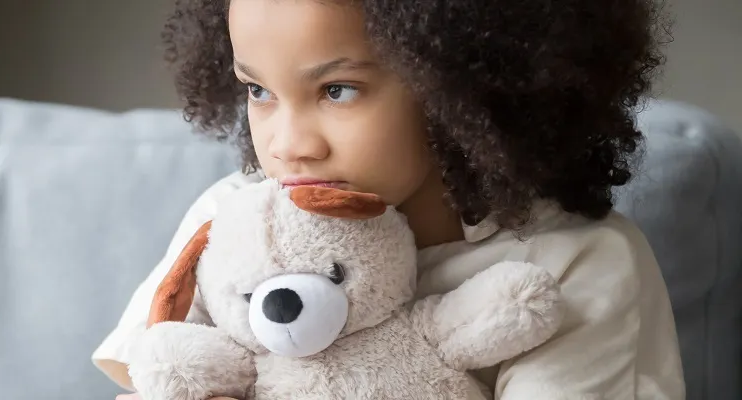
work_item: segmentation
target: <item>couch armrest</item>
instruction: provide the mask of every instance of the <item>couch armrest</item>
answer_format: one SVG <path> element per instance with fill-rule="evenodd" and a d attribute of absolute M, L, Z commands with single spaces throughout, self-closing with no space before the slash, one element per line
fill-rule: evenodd
<path fill-rule="evenodd" d="M 707 112 L 683 103 L 668 101 L 652 101 L 638 115 L 639 128 L 646 134 L 644 161 L 640 171 L 631 183 L 618 191 L 617 209 L 634 220 L 646 234 L 655 252 L 668 286 L 676 320 L 685 373 L 688 399 L 742 399 L 742 213 L 742 144 L 738 135 Z"/>

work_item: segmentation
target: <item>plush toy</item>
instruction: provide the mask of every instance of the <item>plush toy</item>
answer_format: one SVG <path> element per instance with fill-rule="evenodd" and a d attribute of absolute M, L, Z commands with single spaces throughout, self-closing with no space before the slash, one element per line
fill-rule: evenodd
<path fill-rule="evenodd" d="M 143 400 L 205 400 L 214 396 L 264 400 L 465 399 L 469 385 L 465 371 L 493 365 L 539 345 L 556 332 L 562 316 L 558 285 L 546 271 L 529 263 L 501 262 L 486 269 L 451 292 L 413 301 L 417 275 L 415 242 L 404 216 L 374 195 L 321 187 L 282 188 L 275 180 L 269 180 L 241 189 L 220 204 L 218 215 L 196 232 L 156 291 L 146 331 L 138 338 L 128 371 Z M 185 323 L 195 295 L 200 295 L 215 326 Z"/>

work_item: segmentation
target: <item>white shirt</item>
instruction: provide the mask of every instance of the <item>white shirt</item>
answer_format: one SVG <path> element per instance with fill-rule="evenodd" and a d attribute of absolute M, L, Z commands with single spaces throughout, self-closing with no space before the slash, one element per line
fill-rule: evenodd
<path fill-rule="evenodd" d="M 469 399 L 530 400 L 630 399 L 665 400 L 681 400 L 686 398 L 674 321 L 666 287 L 653 254 L 643 235 L 631 222 L 614 212 L 599 222 L 564 212 L 552 204 L 542 201 L 534 209 L 535 218 L 523 242 L 489 221 L 474 227 L 464 226 L 466 240 L 420 249 L 418 296 L 448 292 L 490 265 L 503 260 L 528 261 L 544 267 L 560 281 L 567 308 L 565 319 L 559 331 L 546 343 L 518 357 L 491 368 L 472 372 L 472 389 Z M 132 389 L 126 366 L 131 350 L 131 338 L 144 329 L 154 291 L 191 235 L 204 223 L 216 214 L 216 206 L 220 199 L 239 188 L 262 179 L 259 174 L 247 175 L 237 172 L 219 181 L 203 193 L 187 212 L 162 259 L 133 295 L 117 326 L 95 351 L 92 358 L 95 365 L 122 387 Z M 197 295 L 189 320 L 209 320 Z"/>

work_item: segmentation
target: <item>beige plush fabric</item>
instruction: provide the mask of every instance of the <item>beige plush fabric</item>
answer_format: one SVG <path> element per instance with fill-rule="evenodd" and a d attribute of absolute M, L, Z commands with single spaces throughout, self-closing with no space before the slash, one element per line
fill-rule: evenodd
<path fill-rule="evenodd" d="M 195 268 L 201 295 L 216 328 L 184 322 L 156 323 L 137 338 L 129 368 L 134 386 L 146 400 L 203 400 L 218 395 L 261 400 L 302 399 L 466 399 L 470 387 L 466 371 L 495 364 L 540 345 L 556 332 L 564 315 L 557 282 L 547 271 L 529 263 L 505 262 L 492 265 L 451 292 L 413 302 L 417 270 L 415 241 L 404 217 L 389 206 L 382 215 L 359 218 L 339 218 L 311 213 L 299 208 L 277 182 L 268 180 L 240 189 L 220 203 L 219 212 L 210 224 L 209 239 L 197 265 L 186 246 L 184 263 L 175 265 L 155 296 L 154 315 L 165 315 L 160 310 L 172 310 L 180 294 L 190 299 L 194 287 L 170 276 L 184 276 L 184 265 Z M 308 356 L 288 357 L 280 351 L 292 352 L 306 345 L 315 350 Z M 276 302 L 262 293 L 266 284 L 274 294 L 294 293 Z M 191 304 L 183 304 L 171 314 L 185 316 Z M 322 348 L 316 348 L 317 336 L 331 335 Z M 343 200 L 337 207 L 357 207 L 358 202 Z M 341 319 L 337 331 L 323 329 Z"/>

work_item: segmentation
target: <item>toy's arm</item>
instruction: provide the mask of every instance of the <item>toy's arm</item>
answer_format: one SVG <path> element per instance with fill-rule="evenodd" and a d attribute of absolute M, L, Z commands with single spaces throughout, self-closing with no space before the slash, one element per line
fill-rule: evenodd
<path fill-rule="evenodd" d="M 129 372 L 134 386 L 143 400 L 204 400 L 219 396 L 224 396 L 244 400 L 256 381 L 257 375 L 252 352 L 237 343 L 221 329 L 213 327 L 179 322 L 164 322 L 153 325 L 138 338 L 129 366 Z"/>
<path fill-rule="evenodd" d="M 441 357 L 453 368 L 460 370 L 477 369 L 495 365 L 543 343 L 556 332 L 561 322 L 563 313 L 558 284 L 547 271 L 531 264 L 516 262 L 503 262 L 492 266 L 466 281 L 458 288 L 444 295 L 432 295 L 415 303 L 410 315 L 413 325 L 440 353 Z"/>

